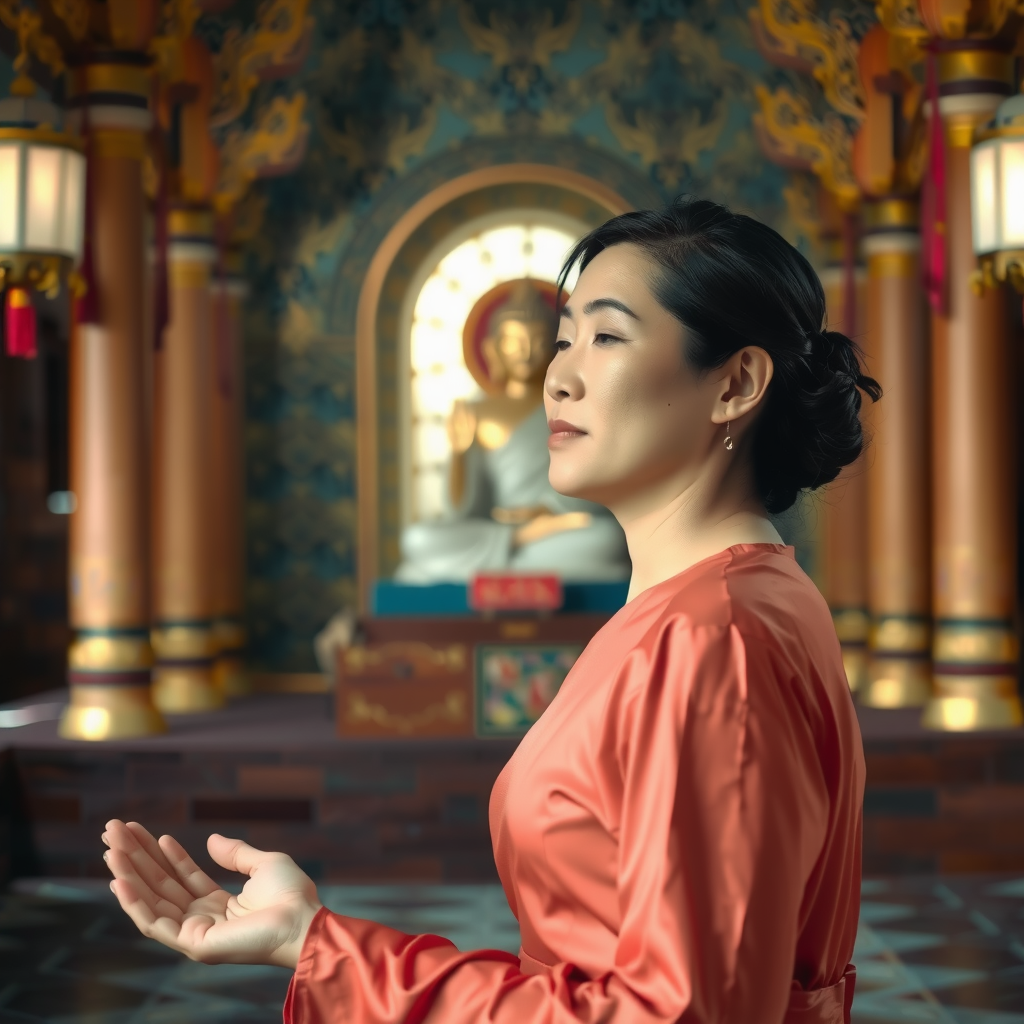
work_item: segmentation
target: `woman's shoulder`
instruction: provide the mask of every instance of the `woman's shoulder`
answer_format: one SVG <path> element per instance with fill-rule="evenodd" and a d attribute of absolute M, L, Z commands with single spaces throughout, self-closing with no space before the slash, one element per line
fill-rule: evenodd
<path fill-rule="evenodd" d="M 757 544 L 735 545 L 711 556 L 651 588 L 637 599 L 637 616 L 679 629 L 720 626 L 754 627 L 763 620 L 770 621 L 779 614 L 809 614 L 815 617 L 828 612 L 820 593 L 796 561 L 792 548 L 783 544 Z"/>
<path fill-rule="evenodd" d="M 675 646 L 690 644 L 696 652 L 726 645 L 735 652 L 770 649 L 774 655 L 792 663 L 806 665 L 808 659 L 832 663 L 839 650 L 829 610 L 818 589 L 795 560 L 793 549 L 782 545 L 752 544 L 731 547 L 652 589 L 648 602 L 637 609 L 646 647 L 661 640 Z"/>

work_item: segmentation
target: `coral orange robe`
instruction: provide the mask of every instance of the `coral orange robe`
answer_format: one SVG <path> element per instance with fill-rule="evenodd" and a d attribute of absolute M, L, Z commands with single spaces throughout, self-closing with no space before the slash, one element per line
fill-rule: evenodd
<path fill-rule="evenodd" d="M 666 1024 L 677 1021 L 707 1024 L 843 1024 L 852 994 L 851 958 L 858 919 L 864 765 L 860 735 L 829 610 L 786 546 L 736 545 L 643 592 L 615 615 L 588 645 L 544 714 L 528 733 L 492 788 L 490 824 L 498 873 L 521 930 L 521 952 L 460 951 L 442 937 L 408 935 L 372 922 L 320 911 L 309 931 L 285 1006 L 285 1024 L 576 1024 Z"/>

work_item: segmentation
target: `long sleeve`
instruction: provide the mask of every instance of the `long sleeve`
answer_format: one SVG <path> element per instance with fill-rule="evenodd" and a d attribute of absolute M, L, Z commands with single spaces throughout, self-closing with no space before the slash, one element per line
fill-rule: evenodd
<path fill-rule="evenodd" d="M 780 1024 L 790 1002 L 806 890 L 822 849 L 829 820 L 829 794 L 806 710 L 791 689 L 791 672 L 770 642 L 743 636 L 734 625 L 690 627 L 671 620 L 651 641 L 628 655 L 602 709 L 602 735 L 592 738 L 601 798 L 594 813 L 608 823 L 616 839 L 615 890 L 605 914 L 612 921 L 613 953 L 599 971 L 586 973 L 570 961 L 524 974 L 516 957 L 499 951 L 462 952 L 437 936 L 410 936 L 373 923 L 321 911 L 310 930 L 286 1003 L 285 1024 L 571 1024 L 666 1024 L 677 1021 L 705 1024 Z M 552 829 L 543 845 L 545 862 L 538 870 L 579 871 L 588 854 L 567 830 Z M 845 958 L 803 984 L 816 989 L 838 984 L 846 966 Z M 596 948 L 580 933 L 580 950 Z M 517 784 L 534 785 L 527 772 Z"/>

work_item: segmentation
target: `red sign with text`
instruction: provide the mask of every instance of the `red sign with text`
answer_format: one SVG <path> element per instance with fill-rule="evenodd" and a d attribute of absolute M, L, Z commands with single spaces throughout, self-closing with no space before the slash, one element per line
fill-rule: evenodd
<path fill-rule="evenodd" d="M 557 575 L 489 574 L 479 574 L 472 579 L 469 588 L 469 604 L 475 611 L 553 611 L 561 608 L 564 598 L 561 580 Z"/>

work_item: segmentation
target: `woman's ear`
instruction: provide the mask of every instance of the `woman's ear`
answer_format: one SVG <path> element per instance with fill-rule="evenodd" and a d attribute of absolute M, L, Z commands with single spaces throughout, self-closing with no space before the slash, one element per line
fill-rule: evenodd
<path fill-rule="evenodd" d="M 719 407 L 713 416 L 713 422 L 737 421 L 756 410 L 762 403 L 774 373 L 774 364 L 770 355 L 761 347 L 749 346 L 738 351 L 726 362 L 720 382 Z"/>

